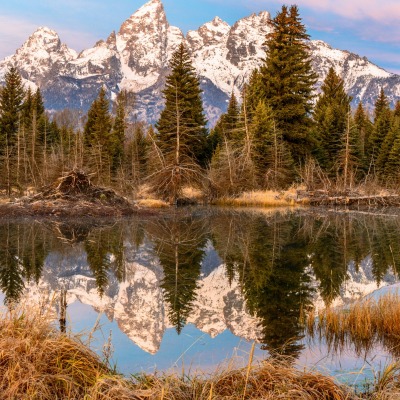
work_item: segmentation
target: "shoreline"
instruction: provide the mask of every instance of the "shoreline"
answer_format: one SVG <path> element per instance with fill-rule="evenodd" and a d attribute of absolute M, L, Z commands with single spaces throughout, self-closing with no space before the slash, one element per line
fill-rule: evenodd
<path fill-rule="evenodd" d="M 397 394 L 399 384 L 395 375 L 400 369 L 400 365 L 388 366 L 380 378 L 365 387 L 365 392 L 337 382 L 334 378 L 315 371 L 312 367 L 295 368 L 289 359 L 271 359 L 253 363 L 253 349 L 250 353 L 247 368 L 237 368 L 229 366 L 212 374 L 197 372 L 194 376 L 183 373 L 164 373 L 159 371 L 152 374 L 139 373 L 127 377 L 118 373 L 115 366 L 110 365 L 107 355 L 99 356 L 80 340 L 80 336 L 69 333 L 63 333 L 56 329 L 52 321 L 57 318 L 46 310 L 30 306 L 17 306 L 0 315 L 0 390 L 4 398 L 32 399 L 51 400 L 55 398 L 71 399 L 141 400 L 164 399 L 197 399 L 201 400 L 218 399 L 240 400 L 245 399 L 293 399 L 295 392 L 297 398 L 319 399 L 356 400 L 392 397 L 375 397 Z"/>

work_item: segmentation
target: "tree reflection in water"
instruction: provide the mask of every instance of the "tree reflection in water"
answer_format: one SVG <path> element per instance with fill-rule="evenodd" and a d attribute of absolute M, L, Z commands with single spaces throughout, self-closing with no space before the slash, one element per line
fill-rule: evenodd
<path fill-rule="evenodd" d="M 18 302 L 24 290 L 26 282 L 39 282 L 46 258 L 52 254 L 58 254 L 64 260 L 72 259 L 74 254 L 84 251 L 89 272 L 94 279 L 99 295 L 103 296 L 112 278 L 118 282 L 125 281 L 127 252 L 136 251 L 143 245 L 150 257 L 162 267 L 163 277 L 160 283 L 167 306 L 169 320 L 180 334 L 191 314 L 198 290 L 203 260 L 212 245 L 223 261 L 229 283 L 238 282 L 248 312 L 259 319 L 260 344 L 272 355 L 297 356 L 303 347 L 301 340 L 304 335 L 302 316 L 310 309 L 318 293 L 327 306 L 340 295 L 349 276 L 349 266 L 356 273 L 363 264 L 363 271 L 379 284 L 391 270 L 398 275 L 400 266 L 400 218 L 349 213 L 324 213 L 312 210 L 289 213 L 264 213 L 212 210 L 205 211 L 176 211 L 168 215 L 122 221 L 31 221 L 3 222 L 0 226 L 0 285 L 8 307 Z M 69 286 L 58 286 L 62 328 L 65 331 L 65 300 Z"/>
<path fill-rule="evenodd" d="M 164 276 L 161 285 L 164 293 L 164 297 L 168 304 L 168 315 L 170 321 L 174 326 L 179 335 L 186 323 L 186 321 L 192 310 L 192 306 L 196 296 L 196 291 L 198 287 L 198 281 L 200 277 L 201 265 L 205 253 L 208 235 L 208 226 L 207 219 L 192 214 L 188 215 L 181 215 L 177 213 L 170 217 L 151 222 L 146 225 L 146 231 L 154 245 L 154 250 L 163 268 Z"/>

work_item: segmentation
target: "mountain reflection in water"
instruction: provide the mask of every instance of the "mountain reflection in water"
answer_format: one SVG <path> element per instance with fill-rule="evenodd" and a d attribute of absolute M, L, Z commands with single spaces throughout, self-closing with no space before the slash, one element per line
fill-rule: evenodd
<path fill-rule="evenodd" d="M 109 319 L 117 322 L 120 330 L 145 351 L 155 354 L 168 327 L 173 327 L 179 335 L 189 322 L 213 337 L 228 329 L 237 336 L 249 340 L 256 340 L 269 355 L 299 357 L 305 346 L 303 320 L 305 313 L 313 307 L 342 304 L 396 280 L 400 263 L 400 217 L 311 211 L 285 212 L 259 212 L 197 209 L 193 212 L 179 210 L 170 214 L 124 220 L 55 221 L 49 220 L 6 221 L 0 224 L 0 283 L 6 306 L 11 307 L 23 299 L 32 302 L 61 298 L 53 304 L 60 316 L 61 328 L 65 329 L 65 308 L 76 300 L 105 313 Z"/>

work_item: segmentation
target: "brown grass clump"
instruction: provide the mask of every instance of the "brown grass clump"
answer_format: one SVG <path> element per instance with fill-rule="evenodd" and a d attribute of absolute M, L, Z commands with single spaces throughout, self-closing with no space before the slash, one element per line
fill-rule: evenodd
<path fill-rule="evenodd" d="M 98 356 L 80 342 L 58 332 L 50 323 L 48 318 L 35 311 L 14 310 L 3 316 L 0 321 L 0 399 L 20 399 L 41 400 L 52 399 L 133 399 L 131 390 L 127 395 L 128 384 L 121 378 L 112 374 L 111 370 L 100 360 Z"/>
<path fill-rule="evenodd" d="M 136 203 L 139 207 L 150 208 L 165 208 L 169 207 L 169 204 L 163 200 L 157 199 L 147 198 L 149 199 L 140 199 L 136 201 Z"/>
<path fill-rule="evenodd" d="M 348 308 L 327 308 L 320 311 L 317 316 L 311 314 L 308 318 L 307 327 L 309 333 L 313 336 L 317 335 L 326 338 L 328 345 L 334 350 L 339 350 L 343 348 L 347 345 L 353 345 L 356 351 L 360 354 L 371 349 L 376 343 L 381 343 L 393 354 L 397 356 L 400 355 L 400 296 L 397 294 L 388 294 L 381 297 L 377 300 L 373 298 L 364 299 L 355 302 Z"/>
<path fill-rule="evenodd" d="M 227 206 L 250 207 L 280 207 L 297 206 L 299 205 L 296 200 L 296 196 L 295 191 L 291 190 L 283 192 L 278 192 L 270 190 L 263 191 L 259 191 L 243 192 L 240 196 L 236 197 L 226 197 L 220 198 L 215 200 L 215 204 L 220 205 Z"/>
<path fill-rule="evenodd" d="M 224 399 L 236 400 L 251 399 L 262 399 L 267 400 L 278 399 L 339 400 L 346 400 L 356 399 L 355 395 L 349 390 L 337 384 L 333 379 L 314 372 L 303 372 L 286 364 L 275 361 L 273 362 L 264 362 L 250 368 L 238 369 L 222 372 L 208 379 L 200 378 L 195 378 L 183 380 L 175 376 L 168 376 L 156 379 L 155 377 L 141 376 L 137 378 L 137 387 L 142 389 L 142 394 L 148 391 L 146 399 L 163 399 L 186 400 L 192 399 L 207 400 L 211 399 L 215 400 Z"/>
<path fill-rule="evenodd" d="M 45 400 L 49 399 L 116 400 L 134 399 L 139 400 L 167 399 L 172 400 L 227 400 L 262 399 L 266 400 L 279 399 L 310 399 L 354 400 L 363 398 L 380 399 L 394 398 L 399 390 L 398 375 L 400 365 L 394 364 L 386 368 L 377 381 L 373 393 L 359 397 L 350 389 L 336 383 L 334 379 L 313 371 L 307 371 L 294 368 L 290 362 L 284 360 L 263 361 L 256 365 L 252 365 L 252 355 L 250 355 L 248 367 L 241 369 L 226 368 L 209 376 L 190 376 L 174 374 L 154 375 L 141 374 L 128 379 L 114 373 L 100 358 L 77 339 L 61 333 L 51 324 L 51 319 L 38 311 L 20 308 L 6 313 L 0 317 L 0 399 L 22 399 Z M 336 328 L 337 323 L 331 320 Z"/>

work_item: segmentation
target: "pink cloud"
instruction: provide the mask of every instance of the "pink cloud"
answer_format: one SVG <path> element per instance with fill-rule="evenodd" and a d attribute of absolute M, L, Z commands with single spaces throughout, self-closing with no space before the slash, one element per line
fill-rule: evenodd
<path fill-rule="evenodd" d="M 248 0 L 248 5 L 252 8 L 256 7 L 260 8 L 271 8 L 271 3 L 276 4 L 289 4 L 293 3 L 297 4 L 300 8 L 305 7 L 310 7 L 313 11 L 320 12 L 329 12 L 349 19 L 356 20 L 371 19 L 385 23 L 389 23 L 400 19 L 400 4 L 399 0 L 313 0 L 297 0 L 292 2 L 259 0 Z"/>

